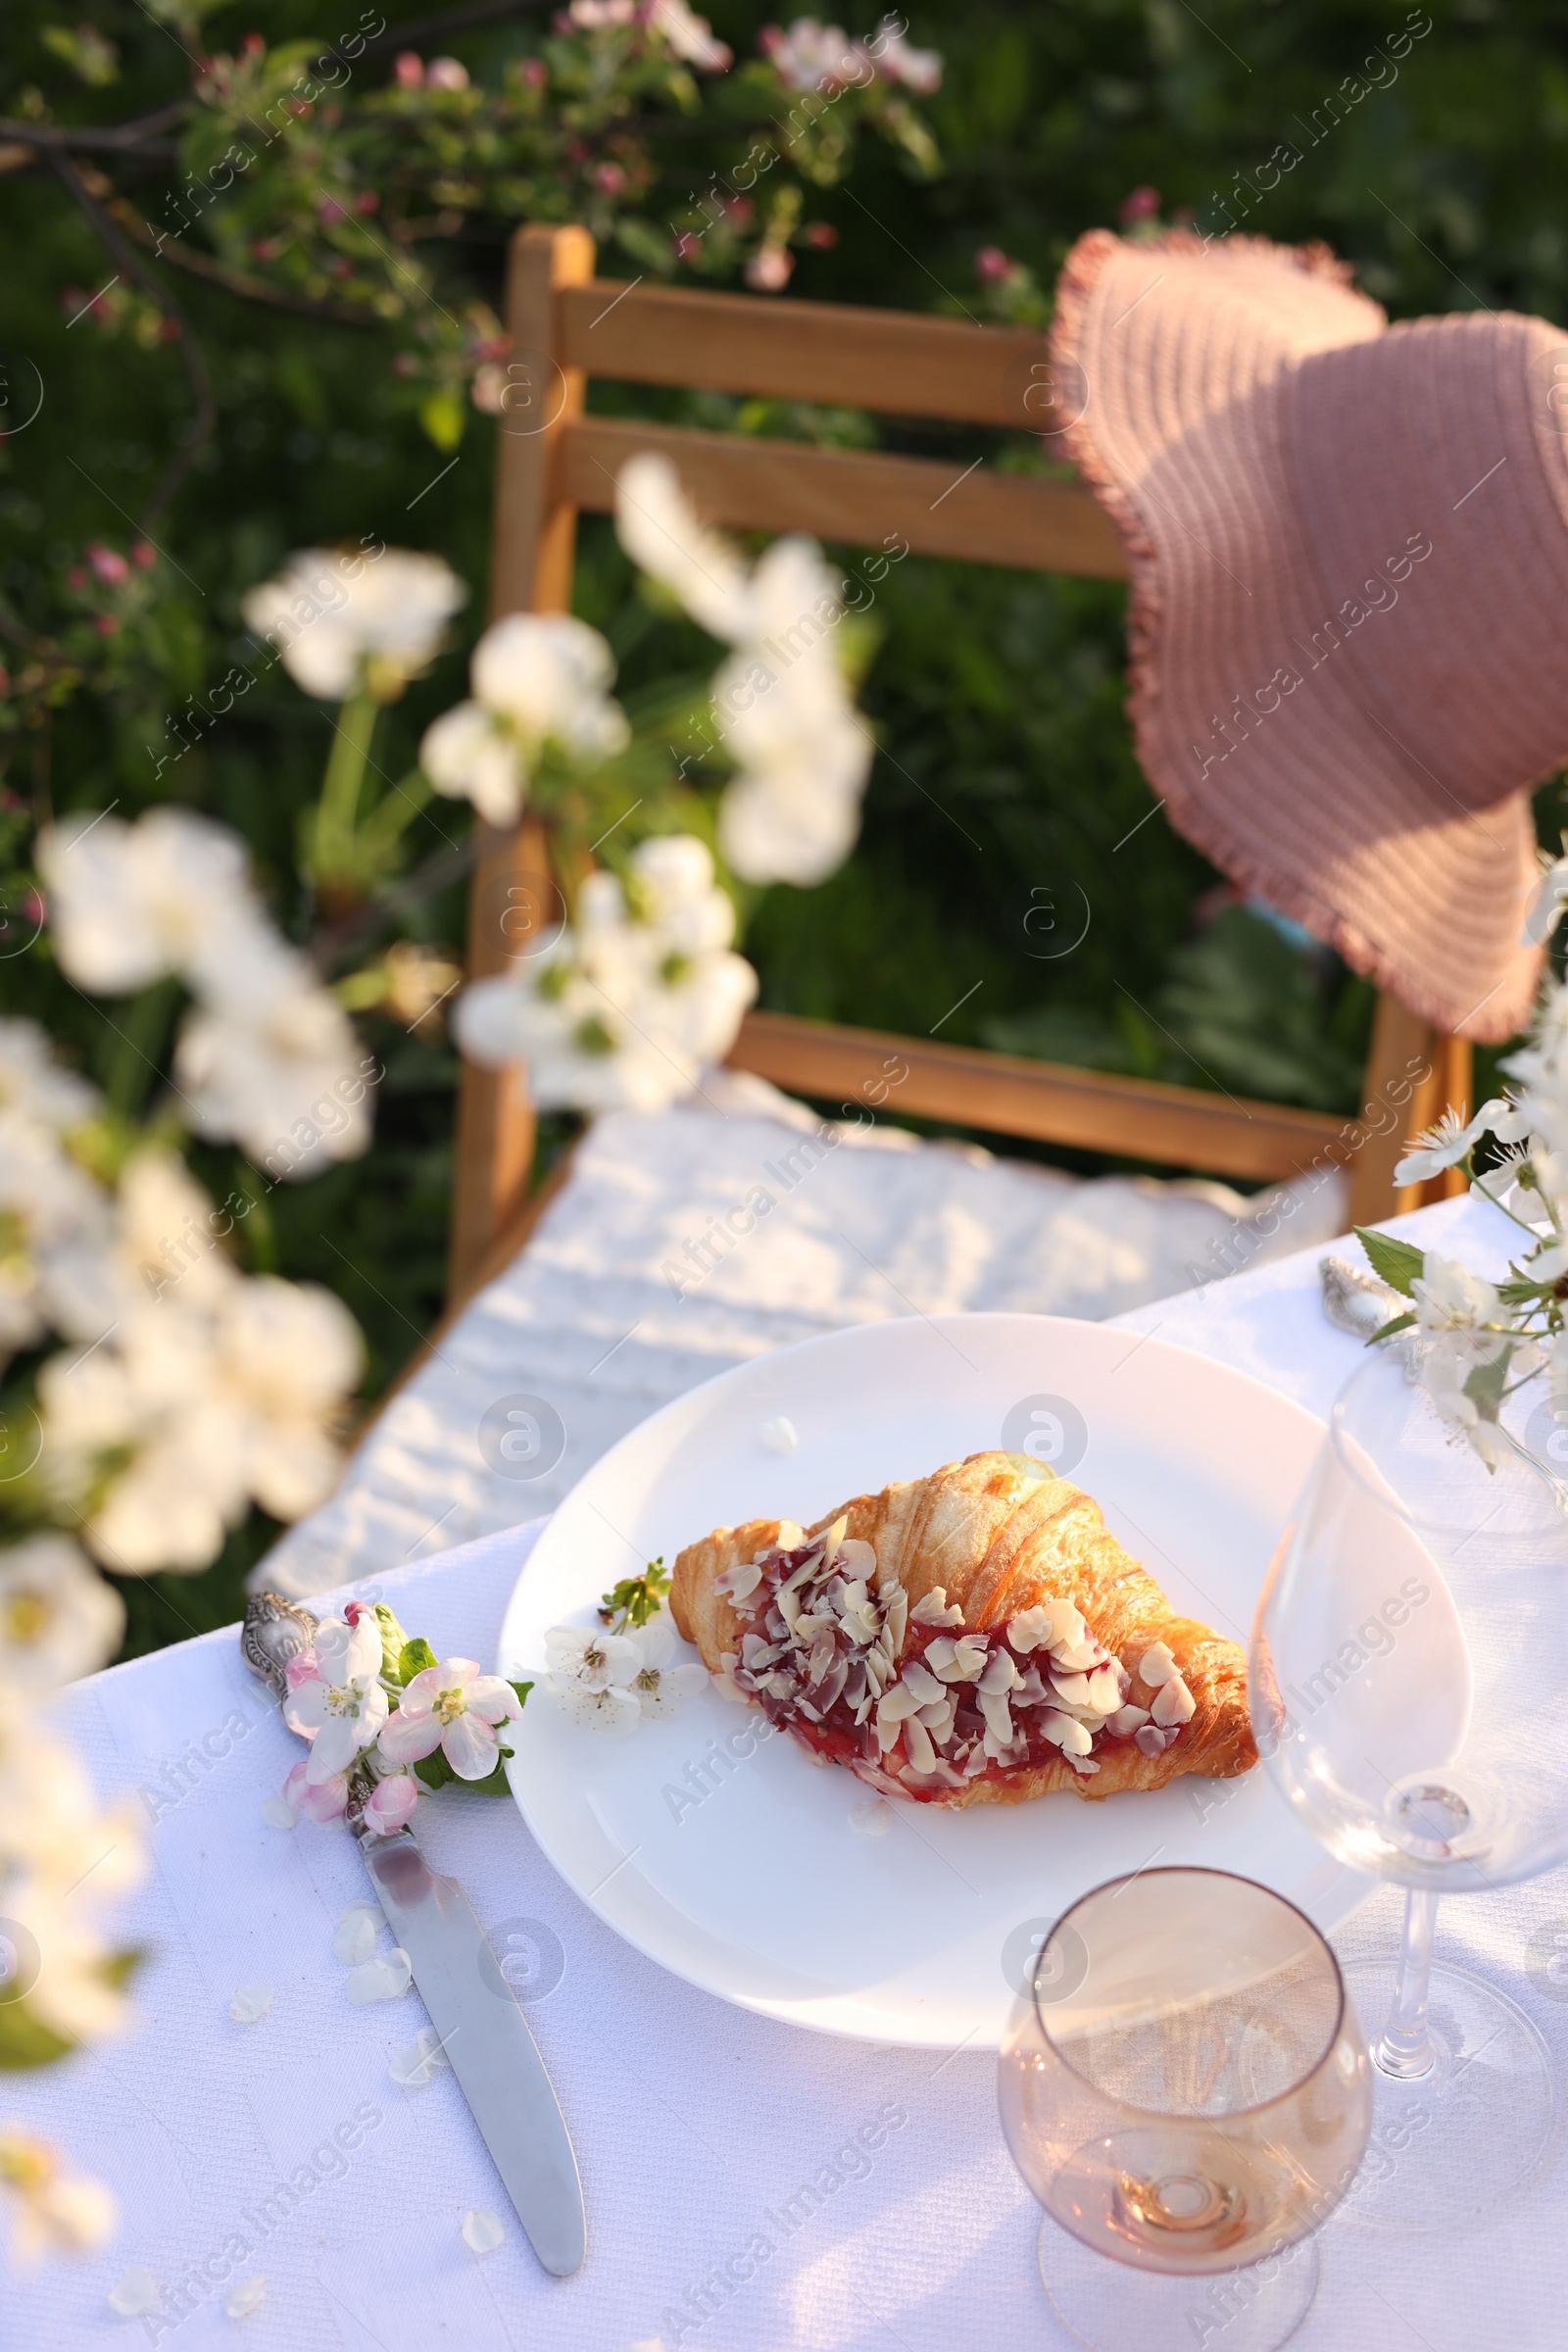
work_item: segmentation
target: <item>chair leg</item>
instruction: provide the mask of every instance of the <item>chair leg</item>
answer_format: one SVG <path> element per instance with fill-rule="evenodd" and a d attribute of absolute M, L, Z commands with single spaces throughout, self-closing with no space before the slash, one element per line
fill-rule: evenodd
<path fill-rule="evenodd" d="M 518 1213 L 526 1194 L 534 1152 L 535 1121 L 520 1066 L 491 1068 L 464 1057 L 460 1082 L 448 1275 L 448 1298 L 461 1297 L 498 1233 Z M 543 826 L 532 818 L 511 832 L 482 826 L 482 846 L 470 889 L 467 968 L 470 980 L 504 973 L 528 941 L 546 929 L 558 910 L 558 895 L 550 872 Z"/>
<path fill-rule="evenodd" d="M 1394 1171 L 1409 1140 L 1435 1123 L 1448 1106 L 1467 1111 L 1473 1085 L 1473 1054 L 1470 1042 L 1438 1031 L 1385 991 L 1379 996 L 1363 1089 L 1363 1139 L 1351 1162 L 1351 1222 L 1368 1224 L 1464 1191 L 1463 1174 L 1453 1169 L 1422 1185 L 1395 1188 Z"/>

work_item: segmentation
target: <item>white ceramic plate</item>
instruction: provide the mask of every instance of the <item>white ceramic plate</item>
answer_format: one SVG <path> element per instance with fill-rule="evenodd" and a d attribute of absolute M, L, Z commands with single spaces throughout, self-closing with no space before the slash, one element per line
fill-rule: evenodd
<path fill-rule="evenodd" d="M 1072 1795 L 959 1812 L 895 1801 L 887 1835 L 867 1837 L 850 1825 L 871 1793 L 845 1770 L 819 1767 L 788 1737 L 767 1738 L 741 1761 L 718 1745 L 763 1721 L 702 1690 L 673 1720 L 612 1739 L 573 1723 L 542 1684 L 545 1631 L 560 1621 L 591 1622 L 594 1602 L 614 1582 L 722 1525 L 763 1515 L 813 1521 L 838 1502 L 985 1448 L 1018 1447 L 1033 1413 L 1037 1453 L 1080 1441 L 1081 1459 L 1060 1463 L 1099 1499 L 1110 1528 L 1184 1609 L 1246 1644 L 1259 1586 L 1322 1434 L 1316 1418 L 1243 1374 L 1154 1339 L 1058 1317 L 969 1314 L 864 1325 L 768 1354 L 717 1377 L 656 1413 L 598 1461 L 554 1515 L 515 1588 L 502 1630 L 500 1672 L 540 1682 L 519 1725 L 511 1782 L 526 1822 L 558 1871 L 598 1915 L 646 1954 L 695 1984 L 751 2009 L 825 2032 L 932 2047 L 998 2044 L 1029 1951 L 1065 1907 L 1098 1883 L 1151 1864 L 1195 1863 L 1244 1874 L 1281 1891 L 1330 1930 L 1367 1898 L 1371 1883 L 1329 1859 L 1257 1771 L 1238 1782 L 1180 1779 L 1164 1789 L 1085 1802 Z M 799 1434 L 793 1453 L 770 1451 L 761 1431 L 782 1414 Z"/>

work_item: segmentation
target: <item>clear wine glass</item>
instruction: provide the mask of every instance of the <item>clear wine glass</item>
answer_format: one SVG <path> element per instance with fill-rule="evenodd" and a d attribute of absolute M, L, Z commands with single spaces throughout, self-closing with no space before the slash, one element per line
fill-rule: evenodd
<path fill-rule="evenodd" d="M 1446 2229 L 1514 2196 L 1543 2162 L 1556 2130 L 1557 2076 L 1542 2036 L 1517 2003 L 1464 1970 L 1431 1957 L 1439 1895 L 1493 1890 L 1544 1872 L 1568 1856 L 1568 1500 L 1540 1445 L 1543 1404 L 1530 1390 L 1504 1409 L 1504 1444 L 1492 1469 L 1410 1376 L 1409 1343 L 1374 1351 L 1340 1394 L 1319 1457 L 1271 1570 L 1253 1627 L 1250 1678 L 1254 1730 L 1272 1779 L 1314 1834 L 1347 1865 L 1408 1888 L 1400 1953 L 1345 1964 L 1362 2017 L 1384 2023 L 1371 2047 L 1379 2083 L 1369 2165 L 1353 2208 L 1368 2223 L 1425 2230 Z"/>
<path fill-rule="evenodd" d="M 1046 2211 L 1038 2244 L 1042 2279 L 1058 2318 L 1095 2352 L 1142 2352 L 1214 2340 L 1228 2352 L 1271 2352 L 1298 2327 L 1317 2284 L 1312 2234 L 1351 2184 L 1366 2144 L 1373 2093 L 1365 2045 L 1331 1948 L 1310 1922 L 1286 1899 L 1243 1878 L 1197 1868 L 1149 1869 L 1095 1889 L 1067 1911 L 1044 1945 L 1028 1991 L 1015 2007 L 999 2063 L 999 2098 L 1004 2129 L 1019 2171 Z"/>

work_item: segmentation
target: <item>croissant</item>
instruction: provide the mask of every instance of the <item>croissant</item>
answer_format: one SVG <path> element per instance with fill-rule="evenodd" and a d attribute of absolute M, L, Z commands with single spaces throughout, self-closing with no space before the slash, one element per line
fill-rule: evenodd
<path fill-rule="evenodd" d="M 1091 1495 L 1024 1454 L 981 1452 L 918 1480 L 856 1498 L 809 1529 L 772 1519 L 720 1529 L 679 1553 L 672 1576 L 671 1613 L 726 1695 L 759 1706 L 823 1763 L 840 1763 L 882 1793 L 941 1804 L 1011 1803 L 1069 1788 L 1084 1798 L 1162 1786 L 1181 1773 L 1233 1778 L 1256 1763 L 1242 1648 L 1200 1622 L 1176 1615 L 1158 1585 L 1111 1535 Z"/>

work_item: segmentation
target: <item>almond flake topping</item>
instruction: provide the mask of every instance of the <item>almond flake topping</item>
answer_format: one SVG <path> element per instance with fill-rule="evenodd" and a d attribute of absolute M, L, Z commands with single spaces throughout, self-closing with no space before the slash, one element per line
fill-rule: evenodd
<path fill-rule="evenodd" d="M 1132 1738 L 1147 1756 L 1163 1754 L 1197 1707 L 1166 1644 L 1151 1642 L 1138 1665 L 1145 1688 L 1155 1693 L 1152 1710 L 1128 1702 L 1133 1675 L 1099 1640 L 1073 1601 L 1054 1597 L 1020 1613 L 1002 1628 L 964 1631 L 961 1610 L 936 1586 L 912 1604 L 896 1577 L 880 1574 L 873 1546 L 847 1535 L 847 1514 L 811 1537 L 783 1522 L 778 1543 L 718 1581 L 753 1623 L 740 1629 L 741 1658 L 726 1657 L 723 1682 L 735 1698 L 763 1698 L 787 1720 L 822 1728 L 821 1740 L 807 1742 L 813 1761 L 826 1764 L 835 1754 L 886 1793 L 900 1784 L 921 1798 L 957 1788 L 988 1769 L 1018 1769 L 1054 1746 L 1074 1771 L 1087 1777 L 1101 1769 L 1092 1752 L 1101 1737 Z M 905 1640 L 917 1629 L 914 1654 L 904 1657 Z"/>

